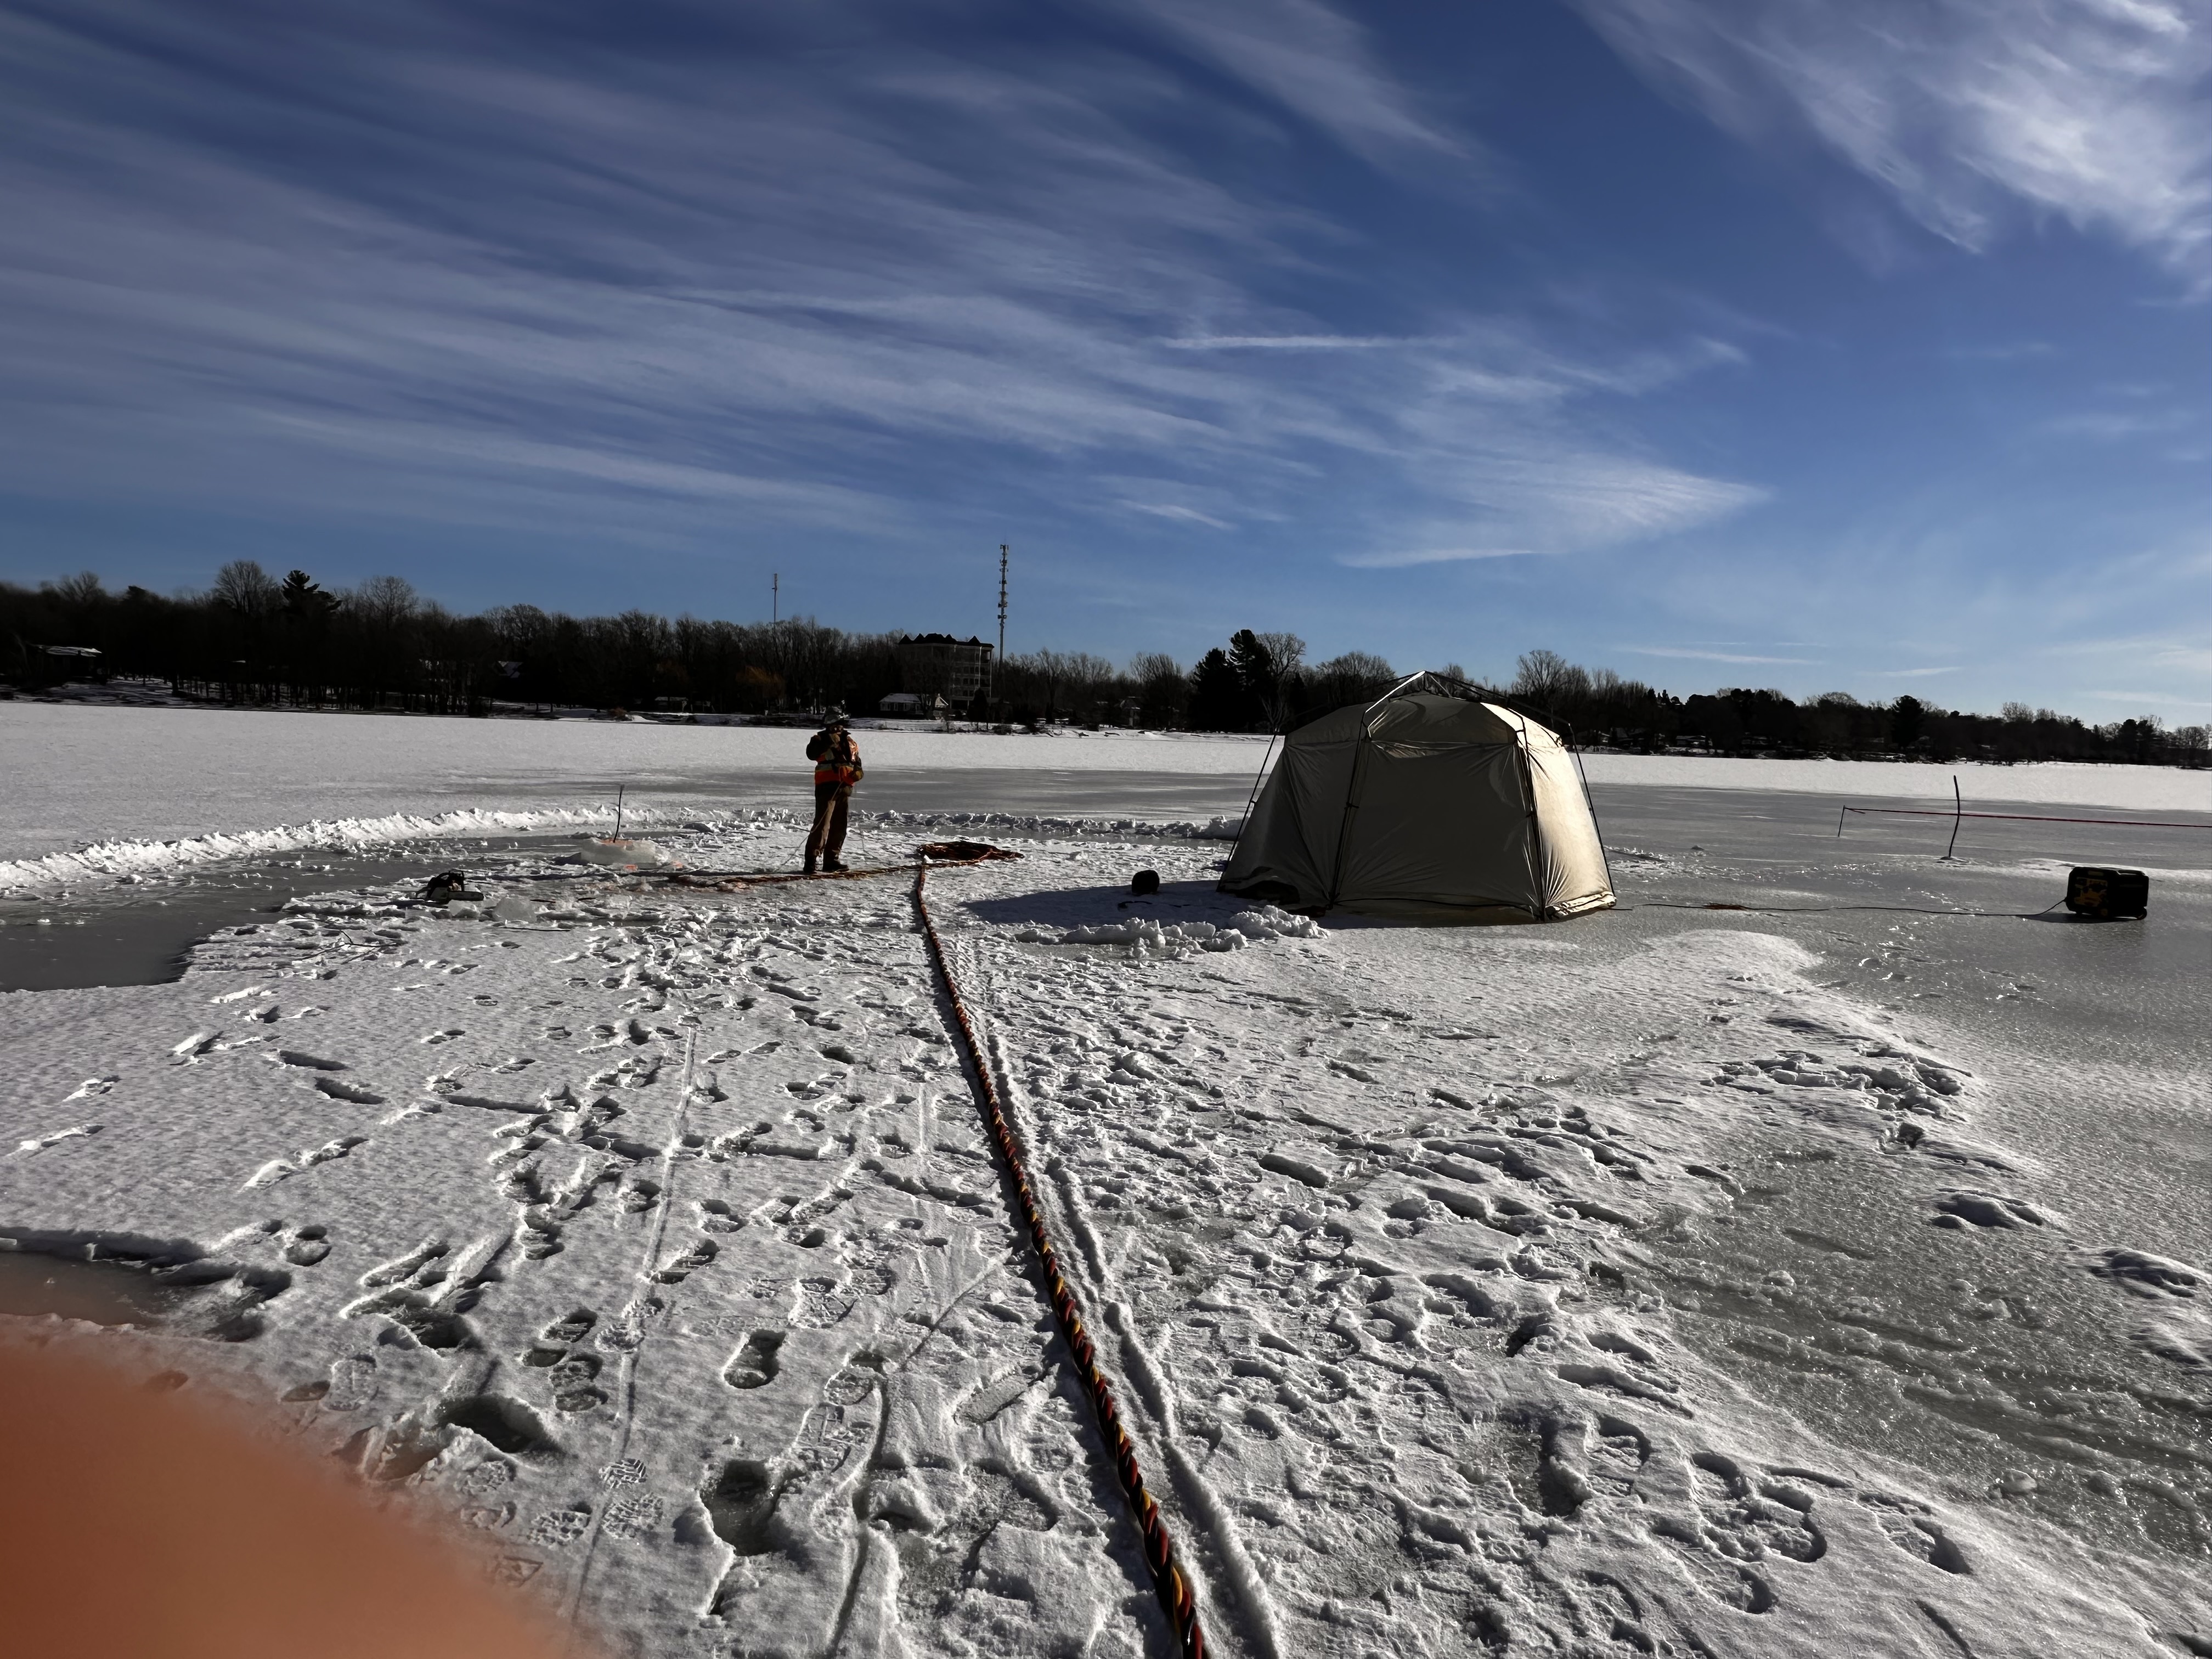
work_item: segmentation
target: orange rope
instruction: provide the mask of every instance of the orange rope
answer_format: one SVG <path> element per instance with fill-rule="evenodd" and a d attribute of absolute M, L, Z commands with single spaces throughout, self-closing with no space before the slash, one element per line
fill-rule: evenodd
<path fill-rule="evenodd" d="M 1110 1383 L 1100 1366 L 1075 1296 L 1063 1274 L 1031 1188 L 1024 1157 L 927 908 L 924 890 L 929 864 L 926 858 L 917 866 L 914 897 L 935 969 L 951 1006 L 963 1046 L 974 1073 L 986 1121 L 1017 1193 L 1060 1333 L 1073 1353 L 1143 1542 L 1144 1553 L 1184 1659 L 1204 1659 L 1206 1644 L 1194 1595 L 1177 1561 L 1173 1543 L 1157 1503 L 1146 1487 L 1133 1444 L 1123 1424 Z"/>

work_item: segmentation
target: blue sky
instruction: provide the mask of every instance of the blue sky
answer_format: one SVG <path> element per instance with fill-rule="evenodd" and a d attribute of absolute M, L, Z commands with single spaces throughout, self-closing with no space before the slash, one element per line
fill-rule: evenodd
<path fill-rule="evenodd" d="M 1605 0 L 1487 7 L 1283 0 L 319 5 L 60 0 L 1 5 L 0 574 L 198 586 L 229 556 L 308 568 L 331 586 L 395 571 L 445 603 L 764 616 L 775 571 L 787 605 L 849 628 L 992 629 L 998 543 L 1015 548 L 1012 647 L 1196 653 L 1241 625 L 1495 675 L 1538 645 L 1685 690 L 1742 683 L 1989 708 L 2012 697 L 2102 718 L 2212 716 L 2212 9 L 2207 0 Z"/>

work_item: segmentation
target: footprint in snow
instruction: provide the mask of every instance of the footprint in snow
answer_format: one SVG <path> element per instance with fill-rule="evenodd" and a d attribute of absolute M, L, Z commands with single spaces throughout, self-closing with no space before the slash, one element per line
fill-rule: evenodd
<path fill-rule="evenodd" d="M 349 1069 L 344 1062 L 317 1056 L 301 1051 L 290 1049 L 279 1049 L 273 1057 L 276 1062 L 288 1067 L 324 1073 L 343 1071 Z"/>
<path fill-rule="evenodd" d="M 2128 1248 L 2111 1248 L 2099 1253 L 2090 1266 L 2091 1273 L 2110 1279 L 2131 1294 L 2149 1298 L 2194 1298 L 2202 1292 L 2208 1280 L 2205 1273 L 2187 1264 L 2151 1253 Z"/>
<path fill-rule="evenodd" d="M 450 1244 L 442 1238 L 427 1238 L 404 1255 L 375 1267 L 362 1276 L 359 1282 L 364 1288 L 375 1288 L 406 1281 L 419 1286 L 436 1282 L 445 1278 L 445 1269 L 438 1265 L 450 1252 Z"/>
<path fill-rule="evenodd" d="M 799 1280 L 798 1305 L 792 1316 L 792 1324 L 804 1328 L 822 1328 L 836 1324 L 850 1314 L 857 1298 L 840 1285 L 836 1279 L 817 1276 Z"/>
<path fill-rule="evenodd" d="M 380 1389 L 376 1358 L 365 1352 L 341 1357 L 331 1364 L 328 1381 L 320 1397 L 325 1409 L 338 1412 L 353 1412 L 367 1405 L 375 1398 Z M 314 1384 L 294 1392 L 310 1398 L 316 1397 L 307 1393 Z"/>
<path fill-rule="evenodd" d="M 1615 1498 L 1629 1496 L 1650 1455 L 1650 1442 L 1641 1431 L 1620 1419 L 1603 1417 L 1595 1425 L 1586 1442 L 1587 1484 L 1594 1496 Z"/>
<path fill-rule="evenodd" d="M 1720 1553 L 1740 1561 L 1759 1561 L 1772 1553 L 1805 1563 L 1818 1559 L 1826 1553 L 1826 1540 L 1809 1518 L 1814 1499 L 1801 1487 L 1788 1483 L 1754 1478 L 1734 1460 L 1718 1453 L 1699 1452 L 1692 1456 L 1693 1486 L 1707 1541 Z"/>
<path fill-rule="evenodd" d="M 87 1123 L 70 1127 L 40 1136 L 24 1139 L 17 1144 L 13 1156 L 33 1155 L 67 1140 L 91 1137 L 101 1133 L 103 1126 L 97 1123 Z"/>
<path fill-rule="evenodd" d="M 1971 1572 L 1960 1551 L 1935 1520 L 1928 1507 L 1906 1498 L 1866 1492 L 1855 1495 L 1855 1501 L 1869 1512 L 1880 1529 L 1893 1544 L 1917 1559 L 1948 1573 L 1963 1575 Z"/>
<path fill-rule="evenodd" d="M 755 1460 L 733 1460 L 726 1462 L 700 1493 L 715 1535 L 740 1559 L 769 1554 L 778 1547 L 774 1526 L 781 1492 L 767 1464 Z M 743 1593 L 740 1588 L 726 1583 L 717 1593 L 714 1611 L 720 1613 Z"/>
<path fill-rule="evenodd" d="M 1936 1213 L 1931 1224 L 1962 1231 L 1969 1225 L 1984 1229 L 2014 1229 L 2027 1225 L 2043 1227 L 2054 1218 L 2019 1198 L 1961 1188 L 1939 1194 L 1936 1200 Z"/>
<path fill-rule="evenodd" d="M 568 1507 L 541 1513 L 531 1523 L 526 1534 L 527 1542 L 542 1548 L 562 1549 L 580 1540 L 590 1528 L 592 1513 L 591 1504 L 580 1502 Z"/>
<path fill-rule="evenodd" d="M 348 1103 L 364 1105 L 380 1105 L 385 1103 L 385 1097 L 368 1090 L 325 1076 L 316 1076 L 309 1085 L 328 1098 Z"/>
<path fill-rule="evenodd" d="M 1748 1613 L 1762 1614 L 1771 1610 L 1778 1600 L 1771 1584 L 1761 1575 L 1715 1553 L 1698 1530 L 1678 1522 L 1664 1521 L 1654 1524 L 1653 1534 L 1667 1546 L 1699 1591 L 1720 1603 Z"/>
<path fill-rule="evenodd" d="M 606 1403 L 608 1395 L 595 1384 L 605 1364 L 597 1355 L 576 1351 L 571 1344 L 580 1340 L 590 1325 L 575 1323 L 575 1315 L 548 1329 L 538 1342 L 521 1357 L 522 1366 L 542 1373 L 546 1384 L 551 1389 L 554 1407 L 563 1415 L 579 1415 L 597 1410 Z M 544 1338 L 566 1331 L 575 1332 L 568 1342 L 550 1343 Z"/>
<path fill-rule="evenodd" d="M 290 1159 L 279 1158 L 263 1164 L 244 1184 L 244 1190 L 271 1186 L 306 1170 L 349 1156 L 354 1148 L 368 1143 L 366 1137 L 352 1136 L 332 1140 L 318 1148 L 305 1150 Z"/>
<path fill-rule="evenodd" d="M 672 1285 L 681 1283 L 693 1272 L 712 1262 L 719 1253 L 719 1248 L 712 1240 L 700 1239 L 689 1245 L 678 1255 L 654 1271 L 651 1276 L 657 1282 Z"/>
<path fill-rule="evenodd" d="M 786 1339 L 784 1332 L 761 1328 L 750 1334 L 723 1369 L 723 1380 L 730 1388 L 750 1389 L 766 1386 L 775 1379 L 780 1370 L 779 1352 Z"/>

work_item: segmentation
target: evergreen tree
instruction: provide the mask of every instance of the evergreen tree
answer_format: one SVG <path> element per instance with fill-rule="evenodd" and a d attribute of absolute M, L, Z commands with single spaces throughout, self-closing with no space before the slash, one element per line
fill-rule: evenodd
<path fill-rule="evenodd" d="M 1892 706 L 1890 712 L 1890 738 L 1893 746 L 1900 750 L 1911 750 L 1919 742 L 1923 734 L 1927 710 L 1924 705 L 1917 699 L 1908 695 L 1899 697 Z"/>
<path fill-rule="evenodd" d="M 326 617 L 337 604 L 335 598 L 323 591 L 304 570 L 295 568 L 288 574 L 280 588 L 282 609 L 288 617 L 301 622 L 317 621 Z"/>
<path fill-rule="evenodd" d="M 1239 730 L 1246 724 L 1249 697 L 1243 678 L 1227 653 L 1218 647 L 1209 649 L 1191 672 L 1188 721 L 1194 730 Z"/>

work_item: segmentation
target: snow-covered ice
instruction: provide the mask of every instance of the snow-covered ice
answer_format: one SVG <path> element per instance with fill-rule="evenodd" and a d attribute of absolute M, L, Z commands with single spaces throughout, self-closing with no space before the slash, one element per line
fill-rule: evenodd
<path fill-rule="evenodd" d="M 2197 832 L 1970 823 L 1959 864 L 1936 864 L 1948 825 L 1858 820 L 1837 841 L 1833 793 L 1718 788 L 1694 761 L 1613 784 L 1590 758 L 1625 908 L 1552 928 L 1425 929 L 1294 916 L 1215 894 L 1218 815 L 1148 824 L 1158 779 L 1083 761 L 1065 806 L 932 811 L 897 795 L 857 819 L 851 857 L 886 862 L 945 834 L 1002 839 L 1025 856 L 934 877 L 931 904 L 1018 1121 L 1060 1247 L 1223 1655 L 2163 1654 L 2211 1651 L 2212 1182 L 2212 850 Z M 717 891 L 579 860 L 585 735 L 671 745 L 645 821 L 659 860 L 690 871 L 787 867 L 798 823 L 678 744 L 799 734 L 68 709 L 269 736 L 261 796 L 116 738 L 103 764 L 140 763 L 137 793 L 58 772 L 47 818 L 11 794 L 1 843 L 47 918 L 229 891 L 256 849 L 334 850 L 196 948 L 180 980 L 0 995 L 0 1237 L 96 1287 L 85 1320 L 2 1327 L 258 1403 L 274 1433 L 342 1460 L 379 1501 L 436 1508 L 483 1542 L 495 1580 L 638 1656 L 1166 1654 L 1169 1633 L 995 1167 L 915 930 L 908 874 Z M 2041 918 L 2072 859 L 2151 869 L 2151 920 L 2099 928 Z M 2205 805 L 2108 768 L 2033 794 L 2057 769 L 2008 769 L 2002 798 L 2188 814 Z M 453 857 L 482 900 L 408 908 L 386 844 Z M 1020 738 L 872 738 L 871 779 L 927 771 Z M 284 758 L 299 730 L 400 747 Z M 513 775 L 466 744 L 524 733 Z"/>
<path fill-rule="evenodd" d="M 797 806 L 805 799 L 805 732 L 782 728 L 413 718 L 247 710 L 119 708 L 0 702 L 0 775 L 14 786 L 0 795 L 0 895 L 292 850 L 349 851 L 404 841 L 609 823 L 620 785 L 636 823 L 684 823 L 735 805 Z M 943 818 L 953 801 L 997 803 L 969 823 L 1097 817 L 1108 799 L 1143 796 L 1143 819 L 1234 823 L 1269 746 L 1264 738 L 1116 732 L 1030 736 L 908 729 L 863 732 L 869 780 L 863 805 Z M 2095 805 L 2136 812 L 2212 812 L 2212 775 L 2160 768 L 2050 765 L 2001 767 L 1711 759 L 1595 753 L 1584 759 L 1593 785 L 1798 792 L 1948 806 L 1954 769 L 1972 805 Z"/>
<path fill-rule="evenodd" d="M 2154 926 L 2099 928 L 1880 911 L 1776 915 L 1651 908 L 1655 901 L 2036 908 L 2058 871 L 2013 846 L 1937 871 L 1906 822 L 1832 848 L 1819 804 L 1693 790 L 1613 796 L 1625 910 L 1549 929 L 1419 929 L 1271 915 L 1212 892 L 1218 841 L 1037 832 L 1018 860 L 940 874 L 931 902 L 1018 1118 L 1053 1226 L 1223 1654 L 2172 1654 L 2212 1644 L 2212 1345 L 2206 1217 L 2185 1203 L 2205 1164 L 2203 986 L 2208 897 L 2177 831 L 2154 891 Z M 402 909 L 391 889 L 314 896 L 206 942 L 176 983 L 9 995 L 0 1230 L 25 1251 L 132 1263 L 112 1327 L 46 1325 L 52 1338 L 264 1402 L 273 1431 L 343 1459 L 386 1501 L 438 1505 L 486 1541 L 498 1579 L 640 1655 L 1166 1653 L 1170 1647 L 1128 1523 L 1039 1293 L 931 982 L 904 876 L 714 892 L 555 865 L 530 852 L 478 860 L 479 903 Z M 693 870 L 781 866 L 796 824 L 745 813 L 654 837 Z M 867 820 L 855 850 L 896 855 L 925 824 Z M 1157 898 L 1127 895 L 1139 864 L 1163 876 Z"/>

